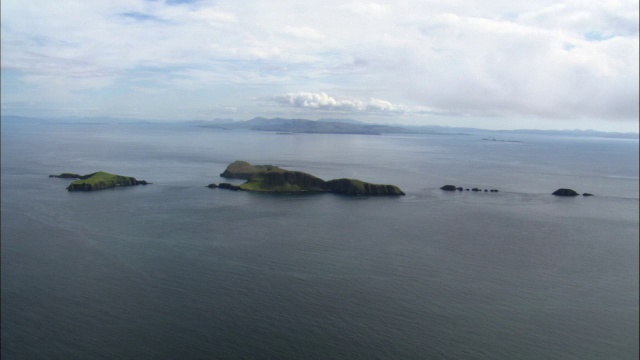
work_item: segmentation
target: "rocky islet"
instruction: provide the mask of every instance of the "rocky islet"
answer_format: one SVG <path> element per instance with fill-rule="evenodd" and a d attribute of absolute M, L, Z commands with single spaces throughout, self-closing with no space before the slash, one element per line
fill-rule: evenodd
<path fill-rule="evenodd" d="M 133 177 L 113 174 L 101 171 L 85 175 L 81 175 L 72 173 L 63 173 L 59 175 L 51 175 L 48 177 L 67 179 L 78 179 L 71 183 L 67 188 L 68 191 L 87 191 L 102 190 L 117 187 L 141 185 L 145 185 L 150 184 L 144 180 L 138 180 Z"/>

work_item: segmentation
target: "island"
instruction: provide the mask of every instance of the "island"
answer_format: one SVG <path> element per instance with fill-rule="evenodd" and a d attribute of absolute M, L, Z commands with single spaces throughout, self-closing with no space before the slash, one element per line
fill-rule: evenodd
<path fill-rule="evenodd" d="M 70 173 L 63 173 L 59 175 L 50 175 L 49 177 L 68 179 L 79 179 L 71 183 L 67 188 L 68 191 L 88 191 L 108 189 L 110 188 L 126 186 L 145 185 L 150 184 L 144 180 L 138 180 L 133 177 L 112 174 L 101 171 L 100 171 L 86 175 L 81 175 Z"/>
<path fill-rule="evenodd" d="M 326 181 L 313 175 L 304 172 L 287 170 L 273 165 L 252 165 L 245 161 L 235 161 L 228 166 L 224 172 L 220 174 L 221 177 L 247 180 L 244 184 L 236 185 L 222 183 L 217 186 L 222 189 L 275 193 L 314 193 L 327 192 L 350 195 L 381 196 L 391 196 L 406 195 L 397 186 L 393 185 L 374 184 L 354 179 L 348 179 L 344 178 Z"/>

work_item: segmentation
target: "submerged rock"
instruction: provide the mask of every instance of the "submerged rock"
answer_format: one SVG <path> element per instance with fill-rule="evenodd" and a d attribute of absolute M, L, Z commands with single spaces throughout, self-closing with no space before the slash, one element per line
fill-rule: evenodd
<path fill-rule="evenodd" d="M 454 191 L 456 190 L 456 186 L 454 185 L 445 185 L 440 188 L 440 189 L 446 191 Z"/>
<path fill-rule="evenodd" d="M 590 196 L 595 196 L 593 194 L 589 193 L 583 193 L 583 196 L 587 197 Z"/>

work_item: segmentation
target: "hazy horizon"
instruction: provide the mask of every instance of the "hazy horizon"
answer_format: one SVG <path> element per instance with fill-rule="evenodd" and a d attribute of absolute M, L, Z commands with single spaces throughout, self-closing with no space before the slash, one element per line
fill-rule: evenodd
<path fill-rule="evenodd" d="M 523 127 L 503 128 L 492 128 L 472 126 L 457 126 L 433 124 L 408 124 L 401 121 L 393 122 L 371 122 L 364 120 L 357 120 L 349 118 L 337 118 L 323 117 L 319 118 L 285 117 L 272 117 L 268 118 L 261 116 L 257 116 L 247 119 L 219 118 L 205 119 L 185 119 L 181 120 L 167 119 L 113 117 L 105 116 L 77 116 L 45 117 L 14 115 L 10 115 L 2 115 L 2 118 L 16 118 L 41 121 L 45 122 L 58 121 L 65 123 L 81 123 L 92 122 L 104 124 L 114 123 L 115 124 L 122 124 L 140 122 L 144 122 L 160 124 L 173 124 L 199 122 L 217 124 L 239 123 L 259 118 L 263 118 L 269 120 L 275 119 L 298 120 L 321 121 L 329 121 L 350 123 L 354 122 L 358 124 L 394 126 L 411 128 L 416 127 L 454 129 L 473 129 L 481 131 L 524 131 L 593 132 L 617 134 L 640 134 L 638 131 L 630 131 L 600 130 L 589 128 L 527 128 Z"/>

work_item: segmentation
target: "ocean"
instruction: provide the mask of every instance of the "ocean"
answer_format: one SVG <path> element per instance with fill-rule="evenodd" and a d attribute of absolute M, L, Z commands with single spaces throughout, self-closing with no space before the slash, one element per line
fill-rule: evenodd
<path fill-rule="evenodd" d="M 173 124 L 1 124 L 1 357 L 12 359 L 639 359 L 639 199 L 638 140 L 500 133 L 392 135 L 285 134 L 219 129 Z M 218 176 L 235 159 L 307 172 L 326 180 L 345 177 L 400 186 L 406 197 L 351 197 L 332 194 L 282 195 L 249 193 L 207 188 L 206 184 L 230 181 Z M 67 192 L 68 181 L 47 176 L 64 172 L 85 174 L 101 170 L 143 179 L 154 184 L 92 192 Z M 446 192 L 438 189 L 446 183 L 466 188 L 499 189 L 498 193 Z M 596 196 L 565 198 L 550 195 L 555 189 L 567 187 Z"/>

